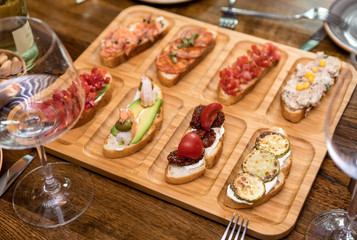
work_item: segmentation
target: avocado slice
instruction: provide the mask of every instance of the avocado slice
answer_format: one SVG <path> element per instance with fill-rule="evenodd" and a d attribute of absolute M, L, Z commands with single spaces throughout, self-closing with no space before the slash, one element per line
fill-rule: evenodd
<path fill-rule="evenodd" d="M 134 118 L 137 118 L 139 116 L 140 112 L 144 110 L 144 108 L 141 104 L 141 98 L 139 98 L 137 99 L 131 103 L 129 104 L 127 108 L 131 109 L 134 115 Z"/>
<path fill-rule="evenodd" d="M 119 130 L 117 128 L 116 130 L 115 124 L 111 129 L 110 133 L 114 136 L 116 136 L 118 134 Z"/>
<path fill-rule="evenodd" d="M 156 98 L 156 99 L 155 103 L 151 106 L 146 108 L 143 108 L 143 111 L 140 116 L 139 121 L 137 128 L 136 133 L 131 143 L 134 144 L 140 141 L 141 139 L 149 129 L 153 122 L 159 109 L 163 102 L 161 98 Z M 133 105 L 131 103 L 129 106 L 130 109 L 130 105 Z"/>

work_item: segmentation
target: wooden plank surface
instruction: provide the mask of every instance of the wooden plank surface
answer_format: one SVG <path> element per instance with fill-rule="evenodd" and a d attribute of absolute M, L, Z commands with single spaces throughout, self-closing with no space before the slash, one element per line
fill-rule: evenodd
<path fill-rule="evenodd" d="M 164 172 L 167 162 L 166 158 L 169 152 L 174 150 L 187 127 L 194 107 L 200 104 L 207 104 L 213 101 L 217 101 L 216 90 L 218 82 L 218 71 L 248 50 L 252 44 L 264 44 L 267 40 L 224 29 L 157 9 L 140 6 L 136 6 L 122 11 L 75 62 L 78 68 L 92 66 L 105 67 L 100 64 L 98 47 L 103 37 L 112 29 L 118 26 L 125 26 L 152 13 L 168 18 L 172 24 L 170 32 L 150 49 L 115 68 L 105 68 L 113 75 L 116 83 L 116 93 L 109 104 L 102 109 L 90 123 L 67 133 L 65 137 L 47 145 L 48 152 L 116 180 L 122 182 L 219 222 L 227 223 L 235 210 L 225 207 L 223 203 L 226 188 L 233 176 L 239 171 L 242 160 L 252 147 L 259 133 L 272 126 L 284 127 L 290 137 L 294 159 L 290 175 L 282 191 L 268 202 L 256 208 L 240 210 L 240 214 L 251 219 L 248 231 L 250 235 L 262 238 L 281 238 L 290 232 L 294 226 L 326 152 L 322 127 L 329 97 L 334 89 L 331 89 L 318 108 L 312 110 L 304 120 L 297 124 L 289 123 L 280 114 L 279 91 L 284 82 L 288 80 L 298 62 L 303 63 L 314 58 L 314 54 L 276 43 L 282 51 L 282 57 L 278 65 L 239 103 L 231 106 L 223 107 L 227 117 L 225 122 L 226 132 L 223 153 L 217 165 L 212 170 L 207 170 L 204 176 L 192 182 L 182 185 L 170 185 L 164 181 Z M 119 108 L 127 105 L 134 96 L 141 74 L 145 73 L 152 77 L 155 83 L 159 84 L 154 63 L 155 58 L 165 46 L 178 36 L 180 31 L 187 26 L 197 26 L 207 28 L 218 32 L 215 49 L 176 85 L 170 88 L 163 87 L 165 112 L 163 126 L 152 142 L 139 152 L 127 157 L 118 159 L 106 159 L 102 153 L 102 147 L 105 139 L 115 121 Z M 355 70 L 349 63 L 343 62 L 343 71 L 339 80 L 344 82 L 344 90 L 336 101 L 341 101 L 341 107 L 336 115 L 336 124 L 348 102 L 357 81 Z"/>

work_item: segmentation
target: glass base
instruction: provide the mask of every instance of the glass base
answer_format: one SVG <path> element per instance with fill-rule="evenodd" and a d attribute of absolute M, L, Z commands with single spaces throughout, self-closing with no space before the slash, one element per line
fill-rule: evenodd
<path fill-rule="evenodd" d="M 44 172 L 42 167 L 38 167 L 23 177 L 16 187 L 13 194 L 13 207 L 18 217 L 30 225 L 47 228 L 52 228 L 67 224 L 73 221 L 83 214 L 92 202 L 94 194 L 94 189 L 92 181 L 88 173 L 78 166 L 68 163 L 52 163 L 47 166 L 51 168 L 53 177 L 58 183 L 57 188 L 50 193 L 44 189 Z"/>
<path fill-rule="evenodd" d="M 344 219 L 347 215 L 347 211 L 343 210 L 331 210 L 320 214 L 313 219 L 310 223 L 306 232 L 305 236 L 305 240 L 318 240 L 341 239 L 345 240 L 349 239 L 354 240 L 352 239 L 357 239 L 357 232 L 356 234 L 357 227 L 355 221 L 353 224 L 353 228 L 351 232 L 347 233 L 343 231 L 344 223 Z"/>

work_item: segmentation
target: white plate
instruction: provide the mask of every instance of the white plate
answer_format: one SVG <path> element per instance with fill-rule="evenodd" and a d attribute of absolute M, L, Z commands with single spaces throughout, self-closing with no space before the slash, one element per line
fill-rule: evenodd
<path fill-rule="evenodd" d="M 325 23 L 325 30 L 332 40 L 342 48 L 350 52 L 357 53 L 357 0 L 337 0 L 329 7 L 329 11 L 340 16 L 348 23 L 350 27 L 347 31 L 342 31 L 333 24 Z"/>
<path fill-rule="evenodd" d="M 140 0 L 140 1 L 149 3 L 164 4 L 173 4 L 186 2 L 193 1 L 191 0 Z"/>

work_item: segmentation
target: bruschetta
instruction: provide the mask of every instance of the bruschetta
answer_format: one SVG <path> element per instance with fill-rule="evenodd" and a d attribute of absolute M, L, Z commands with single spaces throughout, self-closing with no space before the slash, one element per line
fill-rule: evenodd
<path fill-rule="evenodd" d="M 140 150 L 146 146 L 148 142 L 152 141 L 156 133 L 160 130 L 163 119 L 163 98 L 161 89 L 156 85 L 152 81 L 148 76 L 143 75 L 139 86 L 133 101 L 125 108 L 119 110 L 119 115 L 118 119 L 110 131 L 104 143 L 103 150 L 103 155 L 108 158 L 118 158 L 130 155 Z"/>
<path fill-rule="evenodd" d="M 190 124 L 184 136 L 179 143 L 177 150 L 172 151 L 168 156 L 168 164 L 165 170 L 165 177 L 167 183 L 174 184 L 183 184 L 195 180 L 204 174 L 205 170 L 213 168 L 217 162 L 223 150 L 224 126 L 225 116 L 222 110 L 222 105 L 218 103 L 213 103 L 206 106 L 202 105 L 197 106 L 194 110 Z"/>
<path fill-rule="evenodd" d="M 257 45 L 252 45 L 250 50 L 247 51 L 247 55 L 239 56 L 236 61 L 220 71 L 219 76 L 220 78 L 217 90 L 218 92 L 218 98 L 219 102 L 225 105 L 232 105 L 240 100 L 253 89 L 257 82 L 261 80 L 270 70 L 276 66 L 280 59 L 281 55 L 280 51 L 273 43 L 267 43 L 260 47 Z"/>
<path fill-rule="evenodd" d="M 214 47 L 217 33 L 211 30 L 200 28 L 191 28 L 183 30 L 180 34 L 180 37 L 170 43 L 168 47 L 163 50 L 156 58 L 155 63 L 157 70 L 157 75 L 161 84 L 167 87 L 170 87 L 174 85 L 186 74 L 195 67 L 198 63 L 202 61 L 205 57 Z"/>
<path fill-rule="evenodd" d="M 79 127 L 87 122 L 92 119 L 95 113 L 98 109 L 106 104 L 110 101 L 112 94 L 112 76 L 105 70 L 94 67 L 95 68 L 89 69 L 83 69 L 79 75 L 86 97 L 85 102 L 84 109 L 80 118 L 74 127 Z"/>
<path fill-rule="evenodd" d="M 111 30 L 105 37 L 101 42 L 100 49 L 100 57 L 101 61 L 105 66 L 109 67 L 113 67 L 117 66 L 126 61 L 130 58 L 142 52 L 152 46 L 156 41 L 160 39 L 168 32 L 169 28 L 169 22 L 162 16 L 155 18 L 151 15 L 141 20 L 133 24 L 132 24 L 125 28 L 119 28 Z"/>
<path fill-rule="evenodd" d="M 260 134 L 256 140 L 255 146 L 249 154 L 244 158 L 242 165 L 242 171 L 233 178 L 227 188 L 226 196 L 223 203 L 228 207 L 237 209 L 246 208 L 250 208 L 258 206 L 264 203 L 281 190 L 289 174 L 292 163 L 292 156 L 290 146 L 290 142 L 286 134 L 282 128 L 274 127 Z"/>
<path fill-rule="evenodd" d="M 302 120 L 312 108 L 318 106 L 322 98 L 326 93 L 334 84 L 340 74 L 342 67 L 342 63 L 338 58 L 327 55 L 322 52 L 317 52 L 315 60 L 308 63 L 306 65 L 298 64 L 293 74 L 281 91 L 280 97 L 281 107 L 281 111 L 284 118 L 292 122 L 296 123 Z"/>

